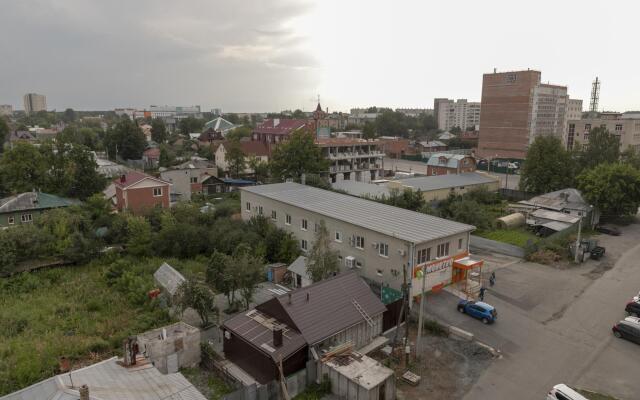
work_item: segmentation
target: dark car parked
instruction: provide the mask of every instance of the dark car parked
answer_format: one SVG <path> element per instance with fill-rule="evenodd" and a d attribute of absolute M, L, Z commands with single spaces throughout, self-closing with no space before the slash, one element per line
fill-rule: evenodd
<path fill-rule="evenodd" d="M 611 328 L 615 337 L 622 338 L 640 344 L 640 325 L 638 324 L 626 321 L 621 321 Z"/>
<path fill-rule="evenodd" d="M 636 317 L 640 316 L 640 302 L 632 301 L 631 301 L 625 306 L 625 311 L 631 315 Z"/>
<path fill-rule="evenodd" d="M 596 227 L 596 231 L 606 234 L 614 236 L 620 236 L 621 233 L 620 230 L 612 226 L 602 225 L 600 225 Z"/>

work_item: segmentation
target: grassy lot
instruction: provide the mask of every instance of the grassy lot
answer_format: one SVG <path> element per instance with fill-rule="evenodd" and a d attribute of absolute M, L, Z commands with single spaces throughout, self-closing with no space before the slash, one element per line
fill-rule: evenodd
<path fill-rule="evenodd" d="M 528 240 L 535 242 L 539 239 L 536 235 L 523 228 L 518 228 L 514 229 L 496 229 L 489 231 L 480 231 L 473 233 L 476 235 L 481 237 L 522 247 L 526 245 Z"/>
<path fill-rule="evenodd" d="M 10 278 L 0 279 L 0 396 L 32 384 L 57 373 L 59 357 L 64 356 L 70 359 L 74 368 L 119 354 L 122 341 L 128 336 L 170 323 L 170 317 L 158 304 L 147 299 L 146 291 L 154 286 L 152 274 L 161 263 L 161 259 L 125 260 L 127 272 L 118 280 L 109 282 L 104 276 L 113 260 L 101 259 L 84 266 L 70 266 L 19 274 Z M 167 260 L 172 265 L 187 274 L 201 274 L 204 270 L 203 262 Z"/>
<path fill-rule="evenodd" d="M 205 371 L 199 368 L 184 368 L 179 371 L 209 400 L 219 400 L 225 395 L 234 391 L 234 389 L 228 385 L 220 378 L 211 372 Z"/>

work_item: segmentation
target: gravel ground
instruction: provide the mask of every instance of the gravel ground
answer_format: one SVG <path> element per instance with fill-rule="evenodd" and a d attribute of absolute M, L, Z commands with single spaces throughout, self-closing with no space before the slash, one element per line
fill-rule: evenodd
<path fill-rule="evenodd" d="M 419 386 L 412 386 L 398 379 L 397 384 L 398 399 L 402 400 L 423 399 L 461 399 L 490 364 L 493 358 L 492 354 L 485 348 L 474 343 L 449 337 L 425 335 L 422 341 L 424 349 L 420 360 L 410 362 L 408 368 L 399 360 L 393 361 L 390 366 L 394 369 L 398 378 L 408 369 L 420 376 L 421 380 Z M 414 348 L 416 335 L 415 328 L 410 329 L 410 340 Z M 372 357 L 383 361 L 386 357 L 377 351 Z M 411 354 L 413 359 L 416 354 Z"/>

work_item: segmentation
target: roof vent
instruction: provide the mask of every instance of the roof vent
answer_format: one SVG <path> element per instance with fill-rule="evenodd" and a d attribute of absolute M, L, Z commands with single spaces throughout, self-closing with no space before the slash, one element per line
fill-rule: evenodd
<path fill-rule="evenodd" d="M 283 342 L 283 333 L 282 328 L 278 325 L 274 326 L 273 333 L 273 346 L 278 347 L 282 346 Z"/>

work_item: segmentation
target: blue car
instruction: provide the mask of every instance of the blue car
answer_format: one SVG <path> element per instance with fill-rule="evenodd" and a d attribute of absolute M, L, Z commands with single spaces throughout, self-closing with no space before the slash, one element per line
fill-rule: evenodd
<path fill-rule="evenodd" d="M 465 313 L 473 317 L 481 320 L 485 324 L 493 323 L 497 318 L 497 312 L 495 308 L 487 303 L 468 300 L 461 300 L 457 306 L 457 310 L 462 313 Z"/>

